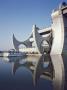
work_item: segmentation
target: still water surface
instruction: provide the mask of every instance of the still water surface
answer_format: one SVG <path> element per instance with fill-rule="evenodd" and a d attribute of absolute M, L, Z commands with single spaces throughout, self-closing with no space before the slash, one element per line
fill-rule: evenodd
<path fill-rule="evenodd" d="M 44 55 L 40 56 L 33 56 L 17 57 L 0 57 L 0 90 L 67 90 L 67 55 L 62 55 L 64 56 L 58 55 L 51 56 L 47 55 Z"/>

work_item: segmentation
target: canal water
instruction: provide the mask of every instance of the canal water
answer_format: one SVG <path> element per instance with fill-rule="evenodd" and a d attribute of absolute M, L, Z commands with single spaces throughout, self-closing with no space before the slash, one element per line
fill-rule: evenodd
<path fill-rule="evenodd" d="M 47 55 L 38 56 L 36 55 L 34 55 L 32 56 L 15 57 L 0 57 L 0 90 L 67 90 L 67 55 L 55 55 L 51 56 Z"/>

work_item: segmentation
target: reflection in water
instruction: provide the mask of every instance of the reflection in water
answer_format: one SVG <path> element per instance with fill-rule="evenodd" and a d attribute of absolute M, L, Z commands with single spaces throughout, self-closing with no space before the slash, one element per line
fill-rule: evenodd
<path fill-rule="evenodd" d="M 41 78 L 46 79 L 51 81 L 53 84 L 54 90 L 63 90 L 64 88 L 64 67 L 63 60 L 61 55 L 56 55 L 52 56 L 48 55 L 44 55 L 40 56 L 29 56 L 22 58 L 24 57 L 8 57 L 8 59 L 3 59 L 6 60 L 9 62 L 12 62 L 12 74 L 15 75 L 17 70 L 18 70 L 18 68 L 22 67 L 26 67 L 32 74 L 33 80 L 33 84 L 36 85 L 40 77 Z"/>
<path fill-rule="evenodd" d="M 53 55 L 55 56 L 51 56 L 52 64 L 53 62 L 54 73 L 53 82 L 55 90 L 63 90 L 64 88 L 64 81 L 65 77 L 64 66 L 63 60 L 61 55 Z"/>

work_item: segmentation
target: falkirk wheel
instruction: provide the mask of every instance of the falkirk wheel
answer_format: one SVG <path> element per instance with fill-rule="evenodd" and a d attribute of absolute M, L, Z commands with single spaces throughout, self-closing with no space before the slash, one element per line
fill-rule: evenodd
<path fill-rule="evenodd" d="M 13 42 L 15 50 L 23 52 L 26 52 L 31 53 L 29 52 L 41 54 L 45 53 L 48 54 L 48 53 L 52 55 L 55 54 L 62 54 L 62 53 L 67 51 L 67 41 L 66 43 L 67 39 L 67 30 L 66 32 L 67 28 L 67 5 L 66 3 L 62 3 L 58 8 L 58 9 L 53 10 L 52 15 L 51 13 L 52 22 L 51 26 L 46 28 L 41 29 L 35 25 L 33 25 L 32 30 L 32 32 L 27 40 L 21 42 L 16 39 L 13 33 Z M 19 45 L 21 45 L 21 44 L 25 45 L 26 48 L 23 48 L 19 49 Z"/>

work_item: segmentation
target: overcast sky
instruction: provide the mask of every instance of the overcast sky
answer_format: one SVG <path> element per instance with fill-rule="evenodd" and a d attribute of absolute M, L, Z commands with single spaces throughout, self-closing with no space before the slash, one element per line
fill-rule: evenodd
<path fill-rule="evenodd" d="M 21 41 L 25 40 L 31 32 L 32 30 L 32 25 L 35 24 L 39 27 L 42 28 L 43 28 L 47 27 L 51 25 L 51 14 L 52 10 L 56 8 L 62 1 L 67 1 L 67 0 L 0 0 L 0 50 L 8 50 L 13 48 L 12 36 L 13 34 L 14 33 L 17 39 Z"/>

